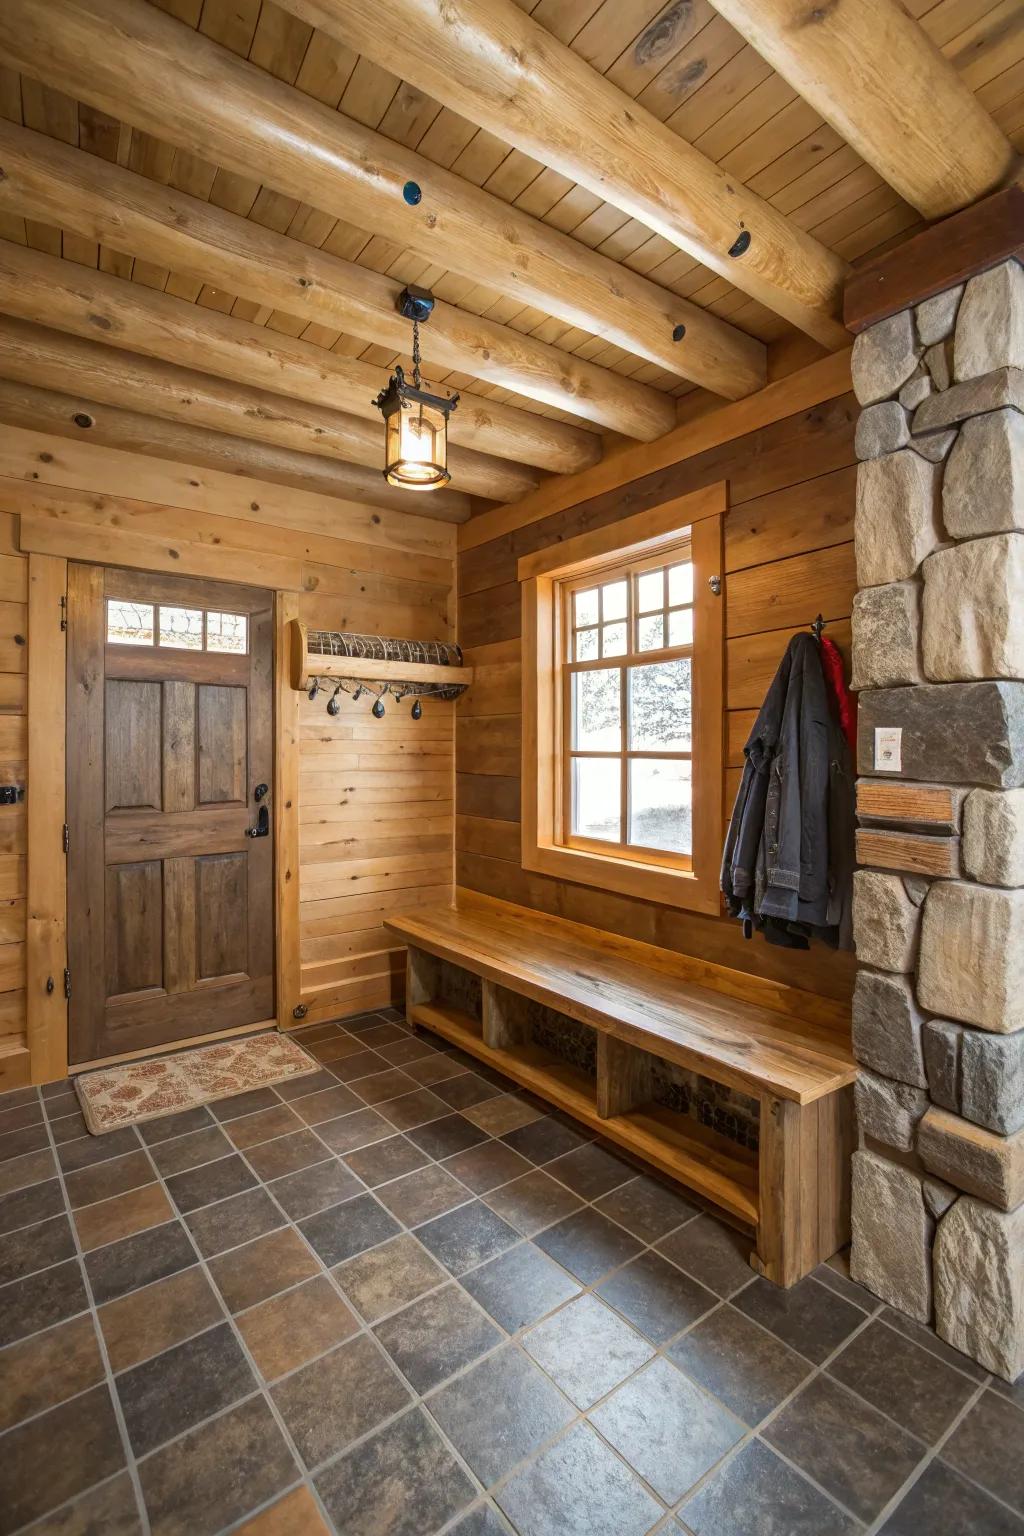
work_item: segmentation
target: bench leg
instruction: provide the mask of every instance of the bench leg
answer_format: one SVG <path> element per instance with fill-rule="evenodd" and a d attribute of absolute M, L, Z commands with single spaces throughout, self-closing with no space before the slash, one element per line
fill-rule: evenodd
<path fill-rule="evenodd" d="M 597 1039 L 597 1071 L 596 1100 L 597 1114 L 604 1119 L 626 1113 L 651 1099 L 653 1093 L 652 1078 L 652 1059 L 648 1054 L 608 1034 L 599 1033 Z"/>
<path fill-rule="evenodd" d="M 517 1016 L 509 1005 L 512 995 L 496 984 L 485 979 L 482 982 L 482 1031 L 485 1045 L 498 1050 L 511 1050 L 530 1042 L 530 1026 L 522 1015 Z"/>
<path fill-rule="evenodd" d="M 406 1021 L 412 1024 L 412 1010 L 416 1005 L 430 1002 L 437 996 L 438 976 L 438 960 L 428 953 L 411 946 L 407 948 L 406 967 Z"/>
<path fill-rule="evenodd" d="M 839 1249 L 849 1238 L 849 1183 L 853 1133 L 851 1088 L 804 1106 L 764 1095 L 761 1100 L 759 1171 L 760 1216 L 752 1265 L 758 1272 L 782 1287 L 791 1286 Z"/>

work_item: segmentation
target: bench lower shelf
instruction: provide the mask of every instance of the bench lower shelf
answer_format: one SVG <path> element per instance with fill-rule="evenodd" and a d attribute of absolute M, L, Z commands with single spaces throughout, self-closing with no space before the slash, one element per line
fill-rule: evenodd
<path fill-rule="evenodd" d="M 481 1022 L 447 1002 L 435 999 L 408 1007 L 408 1020 L 442 1037 L 595 1130 L 607 1139 L 701 1194 L 745 1229 L 754 1230 L 759 1220 L 757 1156 L 685 1116 L 650 1103 L 604 1119 L 598 1114 L 595 1082 L 586 1073 L 537 1045 L 524 1044 L 508 1050 L 485 1043 Z"/>

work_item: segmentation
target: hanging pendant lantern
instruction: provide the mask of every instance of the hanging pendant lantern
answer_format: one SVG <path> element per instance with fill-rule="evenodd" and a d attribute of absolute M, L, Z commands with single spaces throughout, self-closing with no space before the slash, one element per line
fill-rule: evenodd
<path fill-rule="evenodd" d="M 417 490 L 429 490 L 447 484 L 451 478 L 447 466 L 447 419 L 458 404 L 459 396 L 436 396 L 422 388 L 420 368 L 419 324 L 426 321 L 433 309 L 434 298 L 424 290 L 409 286 L 401 292 L 398 305 L 400 313 L 413 322 L 413 384 L 407 383 L 403 368 L 398 364 L 387 385 L 374 402 L 383 415 L 385 423 L 385 479 L 393 486 Z"/>

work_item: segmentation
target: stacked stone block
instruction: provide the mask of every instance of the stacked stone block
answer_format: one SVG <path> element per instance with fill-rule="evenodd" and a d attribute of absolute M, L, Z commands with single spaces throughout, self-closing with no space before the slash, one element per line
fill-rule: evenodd
<path fill-rule="evenodd" d="M 853 348 L 853 383 L 859 404 L 856 545 L 859 590 L 853 610 L 853 684 L 860 692 L 858 767 L 861 778 L 905 783 L 907 794 L 889 798 L 894 818 L 861 822 L 919 836 L 892 840 L 894 867 L 859 869 L 855 875 L 854 928 L 858 965 L 853 1008 L 853 1042 L 862 1073 L 856 1089 L 859 1140 L 853 1168 L 853 1276 L 890 1304 L 935 1327 L 945 1340 L 1011 1381 L 1024 1370 L 1024 267 L 1011 260 L 865 330 Z M 958 879 L 930 878 L 919 861 L 922 834 L 948 840 Z M 884 772 L 874 766 L 877 729 L 901 732 L 901 758 Z M 948 822 L 929 822 L 927 795 L 915 796 L 914 786 L 945 786 Z"/>

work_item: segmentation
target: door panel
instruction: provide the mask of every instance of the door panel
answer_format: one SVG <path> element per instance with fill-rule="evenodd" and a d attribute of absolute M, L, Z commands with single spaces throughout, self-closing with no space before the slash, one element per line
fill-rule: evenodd
<path fill-rule="evenodd" d="M 105 689 L 105 727 L 106 811 L 134 809 L 162 809 L 161 771 L 161 684 L 152 682 L 108 680 Z"/>
<path fill-rule="evenodd" d="M 228 802 L 245 802 L 247 791 L 247 748 L 248 736 L 247 703 L 248 689 L 235 686 L 200 685 L 198 689 L 198 778 L 197 803 L 202 806 Z"/>
<path fill-rule="evenodd" d="M 110 866 L 106 872 L 106 931 L 107 991 L 109 998 L 163 986 L 163 908 L 161 863 L 155 859 L 147 862 Z"/>
<path fill-rule="evenodd" d="M 198 935 L 198 976 L 204 980 L 245 971 L 248 939 L 247 854 L 229 853 L 196 859 L 196 924 Z"/>
<path fill-rule="evenodd" d="M 68 592 L 68 725 L 70 1044 L 75 1063 L 261 1021 L 273 1012 L 272 840 L 248 836 L 257 819 L 255 786 L 272 783 L 272 632 L 269 594 L 214 583 L 70 565 Z"/>

